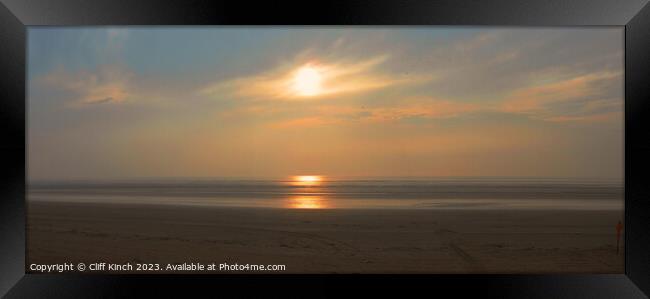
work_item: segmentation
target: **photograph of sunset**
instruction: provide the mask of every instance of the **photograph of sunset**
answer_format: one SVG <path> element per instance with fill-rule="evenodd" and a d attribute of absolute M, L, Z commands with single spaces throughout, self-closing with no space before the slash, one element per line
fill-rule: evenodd
<path fill-rule="evenodd" d="M 624 76 L 624 30 L 617 27 L 544 28 L 411 26 L 379 27 L 310 26 L 306 27 L 130 26 L 122 27 L 30 27 L 27 35 L 27 272 L 58 272 L 47 266 L 70 263 L 83 273 L 324 273 L 623 273 Z M 210 263 L 222 268 L 208 270 Z"/>

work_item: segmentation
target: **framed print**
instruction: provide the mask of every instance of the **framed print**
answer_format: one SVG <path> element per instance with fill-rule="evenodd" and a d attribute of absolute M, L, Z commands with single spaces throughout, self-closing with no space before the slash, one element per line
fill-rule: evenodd
<path fill-rule="evenodd" d="M 168 295 L 287 294 L 330 297 L 345 293 L 403 294 L 405 289 L 438 294 L 544 298 L 548 297 L 643 298 L 649 291 L 646 168 L 649 164 L 647 130 L 650 9 L 645 1 L 497 2 L 440 1 L 250 4 L 238 2 L 2 1 L 1 17 L 2 161 L 2 292 L 9 298 Z"/>

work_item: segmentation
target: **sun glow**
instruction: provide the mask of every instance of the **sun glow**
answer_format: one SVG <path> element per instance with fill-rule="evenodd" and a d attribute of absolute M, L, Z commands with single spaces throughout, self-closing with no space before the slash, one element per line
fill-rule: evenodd
<path fill-rule="evenodd" d="M 321 181 L 321 176 L 307 175 L 305 176 L 297 176 L 294 178 L 296 181 L 303 182 L 317 182 Z"/>
<path fill-rule="evenodd" d="M 305 66 L 296 71 L 293 81 L 293 87 L 296 92 L 300 95 L 305 96 L 314 96 L 322 93 L 322 75 L 317 68 L 310 66 Z"/>
<path fill-rule="evenodd" d="M 301 175 L 297 176 L 293 176 L 291 179 L 291 185 L 298 186 L 316 186 L 321 185 L 323 178 L 322 176 L 314 175 Z"/>

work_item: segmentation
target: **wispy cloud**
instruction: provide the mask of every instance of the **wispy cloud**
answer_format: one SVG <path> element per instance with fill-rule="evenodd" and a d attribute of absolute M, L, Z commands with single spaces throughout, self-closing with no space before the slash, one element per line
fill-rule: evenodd
<path fill-rule="evenodd" d="M 97 104 L 118 103 L 124 101 L 131 96 L 129 82 L 133 75 L 131 72 L 119 67 L 106 65 L 98 67 L 95 71 L 82 70 L 75 72 L 71 72 L 61 68 L 45 75 L 42 79 L 41 82 L 51 88 L 65 91 L 71 94 L 68 104 L 72 106 L 80 106 L 91 104 Z"/>
<path fill-rule="evenodd" d="M 274 123 L 273 126 L 281 128 L 292 127 L 318 126 L 338 124 L 392 123 L 414 118 L 421 119 L 445 119 L 457 117 L 480 110 L 482 108 L 478 105 L 469 103 L 461 103 L 449 100 L 421 97 L 396 102 L 400 103 L 389 106 L 363 107 L 354 106 L 326 105 L 318 107 L 299 117 L 284 120 Z"/>
<path fill-rule="evenodd" d="M 615 119 L 622 119 L 623 115 L 623 111 L 615 111 L 611 112 L 603 113 L 587 115 L 563 116 L 554 116 L 545 118 L 544 120 L 552 122 L 594 122 L 609 121 Z"/>
<path fill-rule="evenodd" d="M 456 101 L 433 99 L 426 98 L 426 99 L 414 101 L 414 103 L 395 107 L 387 107 L 377 108 L 371 111 L 370 114 L 369 119 L 375 121 L 388 121 L 399 120 L 409 118 L 419 118 L 440 119 L 456 117 L 468 113 L 477 111 L 482 108 L 478 104 L 465 103 Z"/>
<path fill-rule="evenodd" d="M 389 59 L 389 55 L 378 55 L 359 61 L 353 61 L 349 59 L 325 60 L 297 58 L 295 62 L 282 65 L 274 69 L 249 76 L 216 82 L 200 90 L 201 94 L 222 98 L 227 97 L 250 99 L 294 100 L 304 98 L 294 85 L 297 74 L 303 68 L 307 67 L 317 72 L 320 77 L 320 88 L 319 93 L 309 97 L 313 99 L 326 98 L 342 95 L 360 93 L 402 85 L 423 83 L 432 79 L 432 75 L 416 75 L 390 74 L 379 70 L 379 66 Z"/>
<path fill-rule="evenodd" d="M 497 109 L 505 112 L 528 115 L 532 118 L 557 122 L 566 121 L 597 121 L 608 120 L 617 115 L 622 109 L 622 98 L 612 97 L 608 93 L 607 87 L 613 82 L 618 82 L 622 84 L 622 72 L 602 71 L 575 76 L 558 80 L 552 80 L 513 90 Z M 602 111 L 607 109 L 616 111 Z"/>

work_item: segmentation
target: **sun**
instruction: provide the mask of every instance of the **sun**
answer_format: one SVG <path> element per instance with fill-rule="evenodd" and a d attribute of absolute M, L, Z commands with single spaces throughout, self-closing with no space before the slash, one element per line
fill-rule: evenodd
<path fill-rule="evenodd" d="M 322 75 L 320 71 L 316 68 L 312 66 L 304 66 L 297 70 L 293 79 L 293 87 L 296 92 L 300 95 L 305 96 L 314 96 L 322 93 Z"/>
<path fill-rule="evenodd" d="M 323 180 L 323 177 L 318 175 L 300 175 L 298 176 L 293 176 L 291 179 L 291 184 L 295 186 L 320 186 Z"/>
<path fill-rule="evenodd" d="M 320 176 L 310 175 L 305 175 L 301 176 L 296 176 L 295 179 L 296 181 L 308 183 L 312 183 L 321 181 L 321 177 Z"/>

